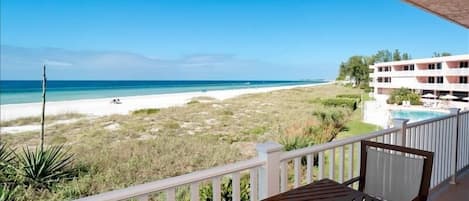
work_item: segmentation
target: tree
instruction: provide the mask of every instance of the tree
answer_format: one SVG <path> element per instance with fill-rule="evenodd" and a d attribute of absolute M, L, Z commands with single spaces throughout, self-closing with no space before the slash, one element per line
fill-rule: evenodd
<path fill-rule="evenodd" d="M 392 55 L 390 51 L 388 50 L 379 50 L 376 54 L 372 56 L 373 58 L 373 63 L 371 64 L 374 64 L 376 62 L 387 62 L 392 60 Z"/>
<path fill-rule="evenodd" d="M 346 64 L 343 62 L 341 62 L 339 69 L 339 74 L 337 78 L 337 80 L 344 80 L 345 78 L 348 74 L 348 70 Z"/>
<path fill-rule="evenodd" d="M 402 60 L 410 60 L 411 58 L 411 56 L 407 53 L 403 53 L 402 56 Z"/>
<path fill-rule="evenodd" d="M 400 53 L 398 49 L 395 49 L 394 53 L 393 54 L 393 61 L 400 61 L 401 59 Z"/>
<path fill-rule="evenodd" d="M 450 56 L 453 54 L 446 52 L 441 52 L 443 53 L 435 52 L 434 52 L 432 57 L 439 57 Z"/>

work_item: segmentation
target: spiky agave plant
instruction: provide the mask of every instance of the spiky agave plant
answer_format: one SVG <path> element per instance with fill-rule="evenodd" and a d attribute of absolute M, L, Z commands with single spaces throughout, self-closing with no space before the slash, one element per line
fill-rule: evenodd
<path fill-rule="evenodd" d="M 1 170 L 8 165 L 13 161 L 13 155 L 14 157 L 13 150 L 12 150 L 8 148 L 7 144 L 3 143 L 0 142 L 0 170 Z"/>
<path fill-rule="evenodd" d="M 15 195 L 17 191 L 17 188 L 13 188 L 7 185 L 3 185 L 3 187 L 0 187 L 0 201 L 10 201 L 15 200 Z"/>
<path fill-rule="evenodd" d="M 8 148 L 7 144 L 3 143 L 0 142 L 0 183 L 4 184 L 11 180 L 11 173 L 13 172 L 14 168 L 13 169 L 14 154 L 14 150 Z"/>
<path fill-rule="evenodd" d="M 30 150 L 28 147 L 24 148 L 22 154 L 17 155 L 18 160 L 19 164 L 19 168 L 20 172 L 24 179 L 25 184 L 34 186 L 40 188 L 50 188 L 52 184 L 65 179 L 70 179 L 75 176 L 75 172 L 71 166 L 73 159 L 73 154 L 69 154 L 62 144 L 61 146 L 54 146 L 42 149 L 43 148 L 38 147 L 34 150 Z"/>

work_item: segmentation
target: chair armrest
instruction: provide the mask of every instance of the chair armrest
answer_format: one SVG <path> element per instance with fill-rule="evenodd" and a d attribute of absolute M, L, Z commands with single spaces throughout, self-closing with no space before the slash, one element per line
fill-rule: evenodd
<path fill-rule="evenodd" d="M 360 177 L 359 175 L 358 177 L 356 177 L 342 183 L 344 185 L 348 186 L 358 181 L 359 181 Z"/>

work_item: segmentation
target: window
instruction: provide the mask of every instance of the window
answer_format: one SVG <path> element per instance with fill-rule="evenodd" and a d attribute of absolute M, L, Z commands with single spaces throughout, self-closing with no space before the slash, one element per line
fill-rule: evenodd
<path fill-rule="evenodd" d="M 437 65 L 436 69 L 442 69 L 442 64 L 441 63 L 437 63 Z"/>
<path fill-rule="evenodd" d="M 378 70 L 378 72 L 382 72 L 382 67 L 379 67 Z"/>
<path fill-rule="evenodd" d="M 433 70 L 435 69 L 435 64 L 428 64 L 428 69 Z"/>
<path fill-rule="evenodd" d="M 411 64 L 409 67 L 410 70 L 413 71 L 414 71 L 415 67 L 414 68 L 414 64 Z"/>
<path fill-rule="evenodd" d="M 408 71 L 409 69 L 409 65 L 408 67 L 407 65 L 403 67 L 404 71 Z"/>
<path fill-rule="evenodd" d="M 437 83 L 443 83 L 443 77 L 441 76 L 439 77 L 437 77 Z"/>
<path fill-rule="evenodd" d="M 467 61 L 461 61 L 460 64 L 460 68 L 468 68 L 469 66 L 469 62 Z"/>
<path fill-rule="evenodd" d="M 383 81 L 382 77 L 378 77 L 378 79 L 377 79 L 379 83 L 383 82 Z"/>
<path fill-rule="evenodd" d="M 428 77 L 428 83 L 435 83 L 435 78 L 433 77 Z"/>
<path fill-rule="evenodd" d="M 462 83 L 467 84 L 468 82 L 468 77 L 464 76 L 460 76 L 459 79 L 459 83 Z"/>

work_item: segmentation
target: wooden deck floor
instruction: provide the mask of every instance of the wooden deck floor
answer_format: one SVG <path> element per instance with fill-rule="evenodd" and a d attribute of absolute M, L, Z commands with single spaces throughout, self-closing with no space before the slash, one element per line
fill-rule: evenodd
<path fill-rule="evenodd" d="M 453 185 L 449 184 L 442 186 L 436 190 L 431 192 L 428 201 L 469 201 L 469 168 L 468 168 L 458 176 L 457 180 L 457 184 Z"/>

